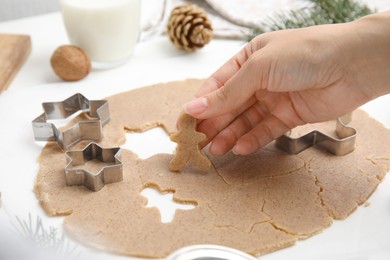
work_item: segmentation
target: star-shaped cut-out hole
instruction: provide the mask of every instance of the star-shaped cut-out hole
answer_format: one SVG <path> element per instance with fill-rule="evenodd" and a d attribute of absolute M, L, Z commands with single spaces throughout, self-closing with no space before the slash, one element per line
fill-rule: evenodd
<path fill-rule="evenodd" d="M 177 143 L 172 142 L 169 138 L 168 134 L 160 127 L 156 127 L 142 133 L 136 132 L 130 132 L 126 133 L 126 143 L 121 146 L 122 148 L 130 150 L 137 154 L 140 159 L 146 159 L 156 154 L 163 153 L 169 154 L 173 154 Z"/>
<path fill-rule="evenodd" d="M 161 216 L 161 223 L 169 223 L 173 221 L 176 210 L 191 210 L 196 207 L 196 203 L 192 204 L 187 203 L 183 203 L 175 201 L 173 197 L 173 192 L 160 192 L 157 187 L 145 187 L 140 194 L 146 198 L 148 202 L 146 206 L 148 208 L 156 207 L 159 211 Z"/>

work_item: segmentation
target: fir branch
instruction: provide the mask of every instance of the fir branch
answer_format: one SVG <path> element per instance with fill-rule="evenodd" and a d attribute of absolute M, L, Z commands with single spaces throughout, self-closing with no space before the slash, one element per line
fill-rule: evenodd
<path fill-rule="evenodd" d="M 323 12 L 327 17 L 331 23 L 338 23 L 349 22 L 366 15 L 373 13 L 373 11 L 368 6 L 364 4 L 359 1 L 347 0 L 335 0 L 331 1 L 325 0 L 309 0 L 315 5 L 313 6 L 318 6 L 319 11 Z"/>
<path fill-rule="evenodd" d="M 287 29 L 299 28 L 322 24 L 330 23 L 330 21 L 326 18 L 324 14 L 320 12 L 311 12 L 308 7 L 304 9 L 294 10 L 288 12 L 288 14 L 277 14 L 272 18 L 267 19 L 265 26 L 269 28 L 271 31 Z"/>
<path fill-rule="evenodd" d="M 349 22 L 374 12 L 376 10 L 372 10 L 366 5 L 357 0 L 304 0 L 309 3 L 307 7 L 296 10 L 292 10 L 286 13 L 279 13 L 270 18 L 266 19 L 264 23 L 258 26 L 254 26 L 251 31 L 250 35 L 247 36 L 249 41 L 259 34 L 267 30 L 273 31 L 278 30 L 299 28 L 323 24 L 331 24 Z"/>
<path fill-rule="evenodd" d="M 66 239 L 64 233 L 59 233 L 57 229 L 51 226 L 45 227 L 43 223 L 41 218 L 37 216 L 34 222 L 30 213 L 28 214 L 28 220 L 23 220 L 17 216 L 15 218 L 17 223 L 16 224 L 12 222 L 11 223 L 15 230 L 25 239 L 32 244 L 35 248 L 43 250 L 49 250 L 57 255 L 76 258 L 81 253 L 76 251 L 77 245 L 72 245 L 69 240 Z"/>

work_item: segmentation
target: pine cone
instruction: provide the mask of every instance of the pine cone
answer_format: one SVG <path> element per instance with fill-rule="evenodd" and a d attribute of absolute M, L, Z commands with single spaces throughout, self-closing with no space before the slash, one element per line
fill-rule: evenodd
<path fill-rule="evenodd" d="M 205 11 L 197 6 L 192 4 L 185 4 L 175 7 L 172 11 L 168 23 L 167 29 L 170 40 L 180 49 L 187 51 L 193 51 L 199 48 L 201 48 L 211 40 L 213 35 L 211 21 L 208 19 Z"/>

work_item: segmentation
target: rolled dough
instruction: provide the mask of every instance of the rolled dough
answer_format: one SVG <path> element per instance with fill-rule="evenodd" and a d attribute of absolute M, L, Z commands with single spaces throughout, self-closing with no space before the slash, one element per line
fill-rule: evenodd
<path fill-rule="evenodd" d="M 122 150 L 124 170 L 123 182 L 106 185 L 100 192 L 92 192 L 84 187 L 66 186 L 64 174 L 65 156 L 56 144 L 46 144 L 39 158 L 40 169 L 36 179 L 35 192 L 43 208 L 50 216 L 65 215 L 64 226 L 67 233 L 80 242 L 91 247 L 126 255 L 156 258 L 165 257 L 178 248 L 193 244 L 219 244 L 239 249 L 254 255 L 262 254 L 294 244 L 297 240 L 309 237 L 330 226 L 333 219 L 344 219 L 350 214 L 372 194 L 389 169 L 390 163 L 390 131 L 359 109 L 354 115 L 351 125 L 358 129 L 357 149 L 352 153 L 338 158 L 313 146 L 298 155 L 288 155 L 276 148 L 271 144 L 252 155 L 244 157 L 230 153 L 221 157 L 214 157 L 207 153 L 213 165 L 206 175 L 189 166 L 180 173 L 170 172 L 168 168 L 172 155 L 158 154 L 142 161 L 132 151 Z M 202 81 L 192 79 L 183 81 L 160 84 L 134 90 L 109 97 L 111 120 L 104 128 L 104 137 L 100 145 L 108 147 L 118 146 L 125 143 L 125 131 L 143 131 L 160 125 L 170 134 L 175 132 L 176 120 L 183 104 L 190 100 Z M 161 223 L 159 212 L 156 208 L 146 208 L 147 200 L 139 194 L 145 187 L 153 186 L 163 191 L 173 191 L 175 201 L 197 205 L 194 210 L 178 210 L 172 223 Z M 315 125 L 317 129 L 331 129 L 328 123 Z M 77 145 L 74 149 L 84 146 L 85 142 Z"/>

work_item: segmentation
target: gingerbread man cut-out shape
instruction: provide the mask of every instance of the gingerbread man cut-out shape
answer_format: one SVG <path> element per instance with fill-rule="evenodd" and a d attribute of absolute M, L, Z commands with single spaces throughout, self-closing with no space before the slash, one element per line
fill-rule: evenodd
<path fill-rule="evenodd" d="M 175 133 L 170 136 L 170 140 L 177 143 L 176 151 L 173 158 L 170 162 L 169 167 L 170 171 L 180 172 L 184 166 L 190 163 L 197 168 L 202 171 L 206 171 L 210 168 L 211 164 L 210 160 L 202 153 L 200 148 L 199 143 L 206 139 L 206 136 L 202 133 L 196 131 L 196 119 L 186 113 L 182 113 L 179 117 L 178 124 L 179 131 Z"/>

